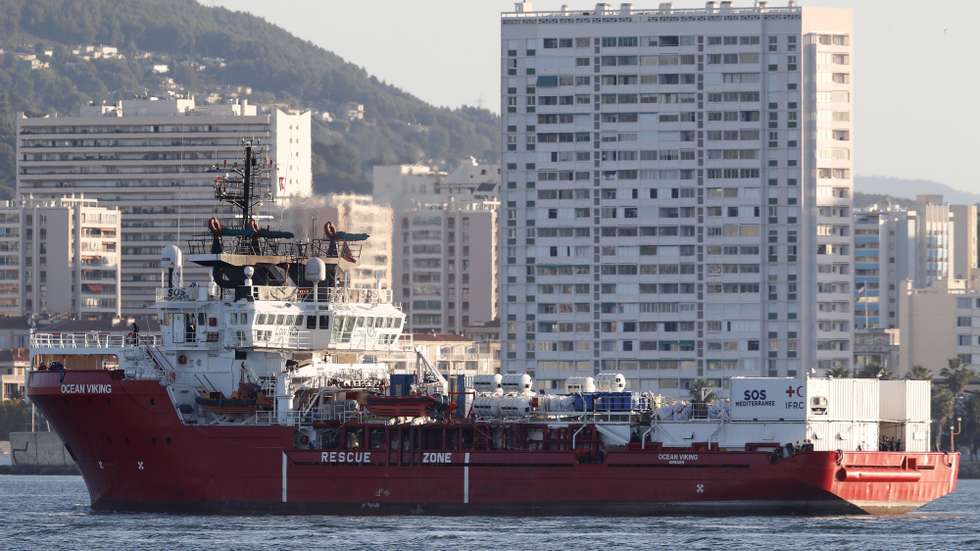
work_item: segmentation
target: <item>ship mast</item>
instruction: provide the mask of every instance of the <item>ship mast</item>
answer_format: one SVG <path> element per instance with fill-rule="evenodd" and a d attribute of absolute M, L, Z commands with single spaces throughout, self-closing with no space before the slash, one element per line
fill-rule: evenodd
<path fill-rule="evenodd" d="M 224 175 L 215 179 L 216 199 L 236 206 L 241 211 L 241 220 L 237 226 L 243 229 L 247 228 L 253 218 L 255 212 L 271 194 L 268 190 L 261 189 L 268 186 L 268 178 L 271 172 L 271 163 L 264 147 L 259 146 L 257 141 L 243 140 L 244 150 L 244 156 L 240 166 L 237 160 L 229 167 L 226 160 L 222 167 L 214 166 L 213 170 L 224 171 Z M 258 161 L 262 156 L 262 162 Z"/>
<path fill-rule="evenodd" d="M 244 241 L 255 237 L 259 228 L 255 219 L 256 213 L 266 200 L 271 198 L 271 192 L 268 188 L 271 171 L 271 162 L 266 149 L 256 140 L 243 139 L 244 153 L 243 161 L 235 161 L 229 167 L 227 159 L 222 166 L 212 166 L 213 170 L 224 173 L 215 178 L 215 199 L 234 206 L 240 213 L 240 220 L 228 225 L 238 230 L 234 235 L 238 236 L 237 250 L 241 251 L 246 245 Z"/>

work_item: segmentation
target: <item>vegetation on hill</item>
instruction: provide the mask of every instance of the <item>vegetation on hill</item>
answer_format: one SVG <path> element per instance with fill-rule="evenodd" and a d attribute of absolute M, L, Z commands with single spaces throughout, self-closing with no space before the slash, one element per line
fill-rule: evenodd
<path fill-rule="evenodd" d="M 470 155 L 489 160 L 497 159 L 497 117 L 489 111 L 468 107 L 457 109 L 437 108 L 373 76 L 336 55 L 252 15 L 199 4 L 192 0 L 0 0 L 0 46 L 7 52 L 0 60 L 0 184 L 14 183 L 14 116 L 19 111 L 73 113 L 85 102 L 118 99 L 160 90 L 160 79 L 141 58 L 83 60 L 71 52 L 71 46 L 88 44 L 116 46 L 122 52 L 152 52 L 170 57 L 172 69 L 168 76 L 193 94 L 223 86 L 250 86 L 256 99 L 336 113 L 346 101 L 365 105 L 365 120 L 341 124 L 314 123 L 313 168 L 317 191 L 349 190 L 367 191 L 366 169 L 374 163 L 408 162 L 424 159 L 452 159 Z M 35 69 L 10 54 L 26 45 L 39 51 L 54 49 L 49 68 Z M 195 70 L 191 62 L 206 58 L 223 58 L 222 66 L 209 66 L 205 71 Z"/>

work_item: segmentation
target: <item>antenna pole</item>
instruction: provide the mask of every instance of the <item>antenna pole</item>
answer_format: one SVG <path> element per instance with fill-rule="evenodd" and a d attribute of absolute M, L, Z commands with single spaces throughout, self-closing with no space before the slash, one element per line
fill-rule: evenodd
<path fill-rule="evenodd" d="M 251 179 L 252 157 L 252 148 L 251 144 L 247 144 L 245 148 L 245 163 L 243 179 L 243 202 L 242 207 L 243 211 L 242 228 L 247 227 L 249 215 L 251 196 Z"/>

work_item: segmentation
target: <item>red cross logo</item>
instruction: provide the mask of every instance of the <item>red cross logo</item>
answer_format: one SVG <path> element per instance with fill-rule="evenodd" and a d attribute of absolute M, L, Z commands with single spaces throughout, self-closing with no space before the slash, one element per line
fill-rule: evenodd
<path fill-rule="evenodd" d="M 791 384 L 786 391 L 787 396 L 791 398 L 795 395 L 796 391 L 794 387 Z"/>

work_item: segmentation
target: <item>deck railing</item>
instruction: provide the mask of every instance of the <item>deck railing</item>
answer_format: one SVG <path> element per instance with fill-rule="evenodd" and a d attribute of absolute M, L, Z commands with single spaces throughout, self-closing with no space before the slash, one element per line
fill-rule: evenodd
<path fill-rule="evenodd" d="M 49 332 L 51 333 L 33 333 L 30 338 L 30 348 L 78 349 L 84 348 L 120 349 L 128 347 L 145 346 L 151 346 L 160 344 L 160 337 L 155 335 L 141 335 L 137 337 L 129 334 L 90 332 L 78 333 L 79 332 L 67 333 Z"/>
<path fill-rule="evenodd" d="M 193 286 L 156 289 L 156 300 L 162 302 L 182 302 L 233 301 L 240 297 L 243 289 L 247 297 L 250 289 L 253 300 L 270 301 L 344 303 L 379 304 L 392 303 L 392 289 L 330 287 L 322 285 L 316 288 L 305 286 L 260 286 L 256 285 L 249 288 L 221 289 L 219 294 L 212 294 L 206 286 Z"/>

